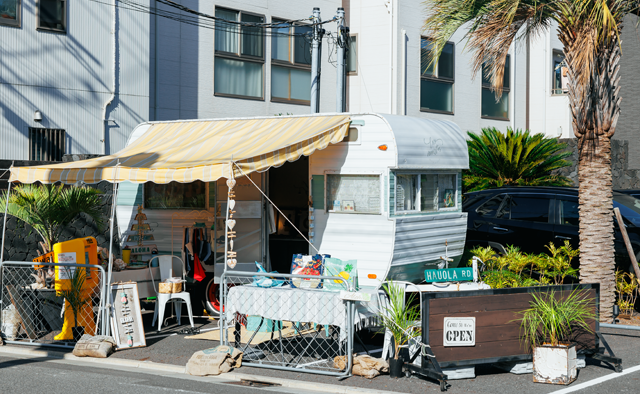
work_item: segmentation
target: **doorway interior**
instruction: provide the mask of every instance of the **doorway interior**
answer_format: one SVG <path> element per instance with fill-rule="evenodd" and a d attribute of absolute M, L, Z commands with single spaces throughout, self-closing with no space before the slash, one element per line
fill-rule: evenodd
<path fill-rule="evenodd" d="M 268 173 L 268 183 L 269 197 L 280 210 L 305 236 L 309 229 L 309 203 L 309 157 L 303 156 L 293 162 L 287 162 L 280 167 L 270 169 Z M 271 265 L 270 269 L 283 273 L 289 273 L 293 255 L 298 253 L 305 254 L 309 253 L 308 243 L 278 211 L 274 210 L 275 232 L 269 235 L 269 256 Z"/>

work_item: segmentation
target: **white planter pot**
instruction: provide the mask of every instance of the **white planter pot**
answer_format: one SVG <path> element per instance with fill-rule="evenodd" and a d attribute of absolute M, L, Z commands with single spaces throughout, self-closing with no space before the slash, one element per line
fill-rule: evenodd
<path fill-rule="evenodd" d="M 567 385 L 575 381 L 577 374 L 577 358 L 575 345 L 565 346 L 560 346 L 543 345 L 543 346 L 534 348 L 533 359 L 533 381 L 535 382 Z"/>

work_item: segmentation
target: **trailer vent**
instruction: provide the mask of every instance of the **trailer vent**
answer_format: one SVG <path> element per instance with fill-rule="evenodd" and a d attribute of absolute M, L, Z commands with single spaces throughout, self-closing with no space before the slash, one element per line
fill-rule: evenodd
<path fill-rule="evenodd" d="M 39 161 L 62 161 L 62 158 L 65 153 L 65 130 L 59 129 L 33 128 L 29 128 L 29 159 Z"/>

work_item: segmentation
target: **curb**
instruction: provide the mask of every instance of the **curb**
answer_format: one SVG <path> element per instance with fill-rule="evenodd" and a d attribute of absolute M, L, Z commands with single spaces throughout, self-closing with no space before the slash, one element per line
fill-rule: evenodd
<path fill-rule="evenodd" d="M 136 368 L 156 372 L 163 372 L 187 375 L 185 371 L 186 367 L 147 361 L 139 361 L 116 358 L 105 358 L 107 359 L 84 357 L 77 357 L 69 353 L 52 350 L 48 350 L 30 349 L 18 346 L 7 345 L 5 346 L 0 346 L 0 355 L 16 355 L 25 356 L 29 358 L 46 358 L 73 361 L 78 361 L 100 365 L 118 367 Z M 288 379 L 270 377 L 261 375 L 253 375 L 236 372 L 231 372 L 216 376 L 207 376 L 206 378 L 222 382 L 248 380 L 257 380 L 280 385 L 287 388 L 307 390 L 311 391 L 341 394 L 360 394 L 364 393 L 377 394 L 399 394 L 396 392 L 349 386 L 334 385 L 315 382 L 311 383 L 303 381 Z"/>

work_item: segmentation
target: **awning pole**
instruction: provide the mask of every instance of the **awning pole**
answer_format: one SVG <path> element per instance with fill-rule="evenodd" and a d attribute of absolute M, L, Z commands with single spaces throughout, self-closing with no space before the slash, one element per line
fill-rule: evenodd
<path fill-rule="evenodd" d="M 11 183 L 8 179 L 8 183 L 7 194 L 5 204 L 5 210 L 3 219 L 2 240 L 0 248 L 0 262 L 3 262 L 5 239 L 6 226 L 8 207 L 11 187 Z M 13 161 L 11 167 L 9 170 L 10 171 L 13 166 Z"/>
<path fill-rule="evenodd" d="M 105 285 L 106 289 L 105 294 L 109 298 L 109 302 L 106 303 L 106 315 L 103 320 L 107 323 L 107 319 L 110 314 L 111 305 L 110 298 L 111 297 L 110 286 L 112 278 L 113 254 L 112 250 L 113 244 L 114 221 L 116 209 L 117 201 L 117 191 L 118 189 L 116 180 L 117 178 L 118 167 L 120 163 L 118 159 L 115 169 L 114 173 L 112 205 L 112 210 L 110 224 L 109 259 L 107 281 Z M 106 324 L 106 334 L 102 334 L 109 336 L 110 334 L 110 324 Z"/>

